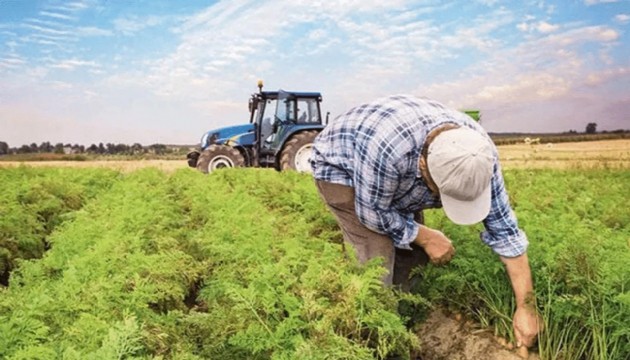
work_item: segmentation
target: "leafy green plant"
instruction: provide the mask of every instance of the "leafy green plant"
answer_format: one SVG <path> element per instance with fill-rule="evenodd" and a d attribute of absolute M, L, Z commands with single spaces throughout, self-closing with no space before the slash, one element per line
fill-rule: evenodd
<path fill-rule="evenodd" d="M 314 234 L 339 237 L 328 219 L 328 230 L 314 229 L 320 225 L 319 216 L 329 216 L 308 177 L 295 174 L 281 174 L 270 171 L 226 171 L 207 176 L 191 171 L 181 171 L 169 176 L 156 170 L 144 170 L 125 175 L 113 184 L 110 189 L 85 204 L 47 238 L 53 246 L 42 259 L 22 263 L 14 271 L 10 286 L 0 294 L 0 358 L 134 358 L 159 357 L 175 358 L 270 359 L 373 359 L 398 353 L 404 357 L 418 343 L 397 313 L 398 295 L 379 284 L 383 269 L 375 262 L 365 267 L 346 259 L 338 244 Z M 285 190 L 292 189 L 300 195 L 287 195 Z M 284 196 L 292 197 L 292 203 L 280 199 Z"/>
<path fill-rule="evenodd" d="M 630 332 L 626 324 L 630 316 L 629 290 L 630 282 L 630 220 L 626 194 L 630 193 L 630 172 L 610 170 L 588 171 L 581 170 L 559 171 L 537 171 L 522 170 L 506 172 L 506 179 L 511 201 L 518 216 L 521 227 L 527 232 L 530 242 L 529 255 L 537 291 L 536 298 L 547 329 L 539 336 L 539 351 L 542 359 L 626 359 L 630 353 Z M 481 227 L 464 228 L 451 225 L 439 212 L 427 215 L 430 224 L 443 228 L 446 234 L 455 240 L 458 253 L 452 265 L 442 269 L 430 268 L 426 270 L 427 284 L 425 295 L 434 301 L 471 315 L 483 324 L 494 328 L 498 335 L 510 337 L 513 299 L 505 273 L 497 257 L 479 242 L 473 240 Z"/>
<path fill-rule="evenodd" d="M 70 213 L 79 209 L 89 200 L 108 188 L 118 175 L 115 171 L 100 169 L 39 169 L 24 167 L 0 169 L 0 183 L 4 184 L 0 197 L 0 285 L 7 285 L 10 272 L 20 260 L 40 258 L 49 245 L 47 237 Z"/>

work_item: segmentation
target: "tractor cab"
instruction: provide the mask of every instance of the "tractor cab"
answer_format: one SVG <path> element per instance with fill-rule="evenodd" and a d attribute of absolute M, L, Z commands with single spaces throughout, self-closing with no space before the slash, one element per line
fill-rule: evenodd
<path fill-rule="evenodd" d="M 250 100 L 250 123 L 255 123 L 257 143 L 255 147 L 258 152 L 259 165 L 265 167 L 277 167 L 279 164 L 277 160 L 278 156 L 288 139 L 295 134 L 308 130 L 319 130 L 323 129 L 320 105 L 322 98 L 320 93 L 310 92 L 291 92 L 280 90 L 278 91 L 261 91 L 257 94 L 253 94 Z"/>
<path fill-rule="evenodd" d="M 248 106 L 250 115 L 249 124 L 230 126 L 206 132 L 202 138 L 199 151 L 193 151 L 187 155 L 189 165 L 207 173 L 219 167 L 272 167 L 278 170 L 291 169 L 310 173 L 310 158 L 312 143 L 317 135 L 325 126 L 322 119 L 320 106 L 322 99 L 320 92 L 262 91 L 263 84 L 259 80 L 258 85 L 259 91 L 251 95 Z"/>

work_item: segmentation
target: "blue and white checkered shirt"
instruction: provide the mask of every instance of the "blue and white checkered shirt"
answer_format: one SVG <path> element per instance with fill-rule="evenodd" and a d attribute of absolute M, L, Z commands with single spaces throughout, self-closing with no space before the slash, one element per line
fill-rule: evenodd
<path fill-rule="evenodd" d="M 468 127 L 488 137 L 482 127 L 465 114 L 448 108 L 433 100 L 405 95 L 395 95 L 358 106 L 339 116 L 326 127 L 315 140 L 311 161 L 314 177 L 318 180 L 355 187 L 355 205 L 358 218 L 367 227 L 376 232 L 389 235 L 397 248 L 410 249 L 409 245 L 416 237 L 420 225 L 413 220 L 413 214 L 419 210 L 441 207 L 440 199 L 430 191 L 419 171 L 418 162 L 427 135 L 434 129 L 446 123 L 451 123 Z M 528 243 L 525 233 L 519 229 L 516 218 L 510 206 L 495 147 L 495 163 L 492 181 L 492 200 L 490 213 L 483 222 L 486 230 L 481 235 L 481 239 L 498 254 L 507 257 L 519 256 L 526 251 Z"/>

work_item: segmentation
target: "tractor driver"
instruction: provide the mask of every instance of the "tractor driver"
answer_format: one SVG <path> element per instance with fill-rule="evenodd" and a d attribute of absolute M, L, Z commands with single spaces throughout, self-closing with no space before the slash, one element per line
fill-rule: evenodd
<path fill-rule="evenodd" d="M 495 147 L 486 132 L 468 116 L 432 100 L 403 95 L 382 98 L 354 108 L 338 117 L 321 132 L 314 142 L 311 163 L 314 177 L 319 193 L 335 216 L 343 232 L 344 240 L 352 246 L 360 263 L 375 257 L 384 257 L 384 266 L 388 271 L 383 280 L 386 285 L 399 285 L 405 290 L 409 288 L 409 274 L 412 267 L 425 264 L 428 260 L 437 265 L 447 264 L 456 253 L 450 240 L 442 232 L 422 225 L 422 209 L 442 207 L 450 220 L 457 224 L 468 225 L 483 221 L 485 229 L 480 238 L 499 255 L 507 270 L 514 293 L 517 308 L 513 316 L 513 325 L 518 346 L 531 346 L 538 332 L 538 318 L 532 304 L 533 286 L 527 254 L 527 236 L 519 228 L 514 214 L 510 206 Z"/>

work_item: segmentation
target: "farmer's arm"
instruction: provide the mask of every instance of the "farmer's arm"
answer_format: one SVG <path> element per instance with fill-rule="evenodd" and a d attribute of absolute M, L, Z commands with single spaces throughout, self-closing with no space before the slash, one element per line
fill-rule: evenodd
<path fill-rule="evenodd" d="M 518 346 L 531 346 L 538 331 L 537 315 L 533 302 L 534 295 L 532 278 L 527 253 L 528 240 L 524 232 L 519 229 L 516 217 L 510 205 L 500 167 L 497 161 L 492 182 L 492 201 L 490 213 L 484 221 L 486 231 L 481 234 L 482 240 L 498 254 L 505 265 L 514 293 L 517 308 L 513 317 L 513 327 Z"/>
<path fill-rule="evenodd" d="M 533 301 L 534 296 L 532 279 L 527 255 L 526 253 L 514 258 L 500 257 L 506 267 L 507 272 L 511 282 L 517 307 L 513 317 L 513 326 L 518 347 L 523 346 L 530 347 L 533 343 L 538 332 L 538 319 Z"/>

